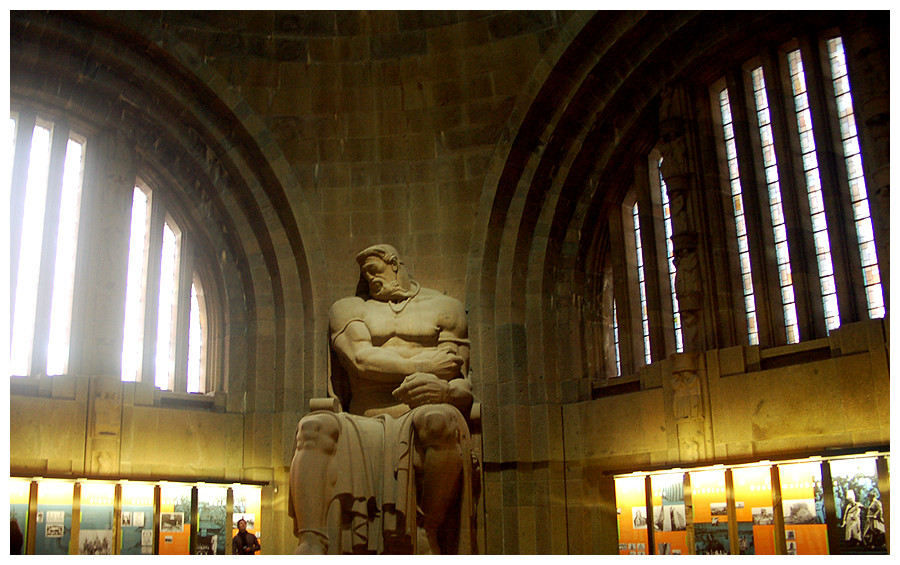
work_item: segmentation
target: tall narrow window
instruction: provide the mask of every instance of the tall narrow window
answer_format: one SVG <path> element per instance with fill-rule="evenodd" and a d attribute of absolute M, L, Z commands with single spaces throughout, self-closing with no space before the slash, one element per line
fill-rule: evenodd
<path fill-rule="evenodd" d="M 12 374 L 22 376 L 31 375 L 31 358 L 34 335 L 36 310 L 38 297 L 37 293 L 43 234 L 44 218 L 50 160 L 51 127 L 36 125 L 33 130 L 25 195 L 18 269 L 15 285 L 15 300 L 11 314 L 12 320 L 12 328 L 10 350 L 10 368 Z"/>
<path fill-rule="evenodd" d="M 67 369 L 70 340 L 70 328 L 75 275 L 76 246 L 80 211 L 80 200 L 83 176 L 84 148 L 83 142 L 70 138 L 67 143 L 60 203 L 59 218 L 51 307 L 47 368 L 47 374 L 52 375 L 65 374 Z"/>
<path fill-rule="evenodd" d="M 727 89 L 723 89 L 719 94 L 719 102 L 722 122 L 728 172 L 731 190 L 740 264 L 749 343 L 756 346 L 759 342 L 755 298 L 752 278 L 749 248 L 741 185 L 729 97 Z"/>
<path fill-rule="evenodd" d="M 751 72 L 763 161 L 774 237 L 776 260 L 778 269 L 787 339 L 787 343 L 796 343 L 800 340 L 789 256 L 787 237 L 773 137 L 769 107 L 762 67 L 758 67 Z"/>
<path fill-rule="evenodd" d="M 217 366 L 206 358 L 207 314 L 198 255 L 203 251 L 177 221 L 190 216 L 178 208 L 166 209 L 167 193 L 155 191 L 135 178 L 126 180 L 132 187 L 127 261 L 114 242 L 98 239 L 89 244 L 79 240 L 83 216 L 109 218 L 130 213 L 121 206 L 119 189 L 109 183 L 85 184 L 85 169 L 96 169 L 100 178 L 122 175 L 118 163 L 108 159 L 117 152 L 89 151 L 92 140 L 70 128 L 64 118 L 49 120 L 32 110 L 14 106 L 10 112 L 7 152 L 10 222 L 9 303 L 9 353 L 10 377 L 41 377 L 90 371 L 99 352 L 86 350 L 93 344 L 108 344 L 120 337 L 103 321 L 112 310 L 92 308 L 96 301 L 125 301 L 122 323 L 121 380 L 130 382 L 143 381 L 164 389 L 206 393 L 207 368 Z M 103 284 L 76 288 L 76 273 L 94 263 L 109 271 L 101 276 Z M 109 292 L 111 288 L 122 288 L 109 277 L 121 271 L 124 280 L 124 297 Z M 89 189 L 104 189 L 108 184 L 112 194 L 82 199 Z M 85 366 L 69 367 L 70 350 L 85 353 L 77 358 Z M 112 223 L 125 222 L 128 217 L 114 217 Z M 106 230 L 90 231 L 100 239 Z M 85 331 L 73 333 L 73 327 L 83 327 Z M 117 168 L 114 176 L 108 165 Z M 101 315 L 99 326 L 93 319 Z"/>
<path fill-rule="evenodd" d="M 191 294 L 189 324 L 188 351 L 187 388 L 187 392 L 205 392 L 201 376 L 203 333 L 203 329 L 200 312 L 200 303 L 197 288 L 197 284 L 195 281 L 191 286 Z"/>
<path fill-rule="evenodd" d="M 159 302 L 156 348 L 155 375 L 156 386 L 163 389 L 170 389 L 175 370 L 175 358 L 173 350 L 173 326 L 176 320 L 175 309 L 177 302 L 177 290 L 178 238 L 168 222 L 163 225 L 163 236 L 161 254 L 161 265 L 159 287 Z"/>
<path fill-rule="evenodd" d="M 184 233 L 178 224 L 163 211 L 161 201 L 149 188 L 134 186 L 126 293 L 124 335 L 122 357 L 122 381 L 152 382 L 159 389 L 193 392 L 205 392 L 203 369 L 203 337 L 200 281 L 193 269 L 193 260 L 182 258 Z"/>
<path fill-rule="evenodd" d="M 639 216 L 637 203 L 635 203 L 632 210 L 635 240 L 637 268 L 638 268 L 638 280 L 639 284 L 644 352 L 645 362 L 650 365 L 651 361 L 649 321 L 649 316 L 647 302 L 647 296 L 644 269 Z"/>
<path fill-rule="evenodd" d="M 11 374 L 23 376 L 37 374 L 59 375 L 67 372 L 75 272 L 76 247 L 78 232 L 83 171 L 84 139 L 60 126 L 37 118 L 31 133 L 28 166 L 23 186 L 13 188 L 22 196 L 19 223 L 21 230 L 10 243 L 18 245 L 13 254 L 15 279 L 12 287 L 10 351 Z"/>
<path fill-rule="evenodd" d="M 133 197 L 126 284 L 126 298 L 122 366 L 122 381 L 138 381 L 140 376 L 143 345 L 143 325 L 142 300 L 143 282 L 146 277 L 146 256 L 145 249 L 147 244 L 149 217 L 148 196 L 140 187 L 134 187 Z"/>
<path fill-rule="evenodd" d="M 850 188 L 858 245 L 860 252 L 868 309 L 869 318 L 883 318 L 885 313 L 883 294 L 870 214 L 857 131 L 853 110 L 850 85 L 847 72 L 842 39 L 838 37 L 827 42 L 834 91 L 840 125 L 842 144 Z"/>
<path fill-rule="evenodd" d="M 812 119 L 808 101 L 805 76 L 800 51 L 796 50 L 788 53 L 788 58 L 793 96 L 800 141 L 801 152 L 811 216 L 812 226 L 827 329 L 832 330 L 840 326 L 840 320 L 827 225 L 814 139 Z"/>
<path fill-rule="evenodd" d="M 676 352 L 683 352 L 683 342 L 681 320 L 680 313 L 675 284 L 676 280 L 676 268 L 674 262 L 674 251 L 672 238 L 673 232 L 671 213 L 665 180 L 662 175 L 662 158 L 660 158 L 657 165 L 660 187 L 661 199 L 665 231 L 665 239 L 667 259 L 667 263 L 672 301 L 674 332 L 675 330 Z"/>
<path fill-rule="evenodd" d="M 616 366 L 616 374 L 620 376 L 622 372 L 621 368 L 621 364 L 619 344 L 619 331 L 616 305 L 614 300 L 613 305 L 613 323 L 614 345 L 614 351 Z"/>

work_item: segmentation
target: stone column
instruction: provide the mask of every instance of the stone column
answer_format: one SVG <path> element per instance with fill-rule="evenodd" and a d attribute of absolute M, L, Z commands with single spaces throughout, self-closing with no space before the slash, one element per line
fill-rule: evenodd
<path fill-rule="evenodd" d="M 96 143 L 88 147 L 88 163 L 94 162 L 85 173 L 82 207 L 88 215 L 83 219 L 87 227 L 79 246 L 90 248 L 89 260 L 79 265 L 76 275 L 76 298 L 72 324 L 73 362 L 75 372 L 86 375 L 100 375 L 120 377 L 123 339 L 123 325 L 125 305 L 125 290 L 130 234 L 131 209 L 136 172 L 133 147 L 121 135 L 105 133 L 97 136 Z"/>
<path fill-rule="evenodd" d="M 122 419 L 122 384 L 117 377 L 96 377 L 90 379 L 88 406 L 88 422 L 85 455 L 85 470 L 88 474 L 96 476 L 115 476 L 119 474 Z"/>
<path fill-rule="evenodd" d="M 662 158 L 661 171 L 666 183 L 672 219 L 674 260 L 676 271 L 675 285 L 682 325 L 684 352 L 699 351 L 705 349 L 702 309 L 702 291 L 700 261 L 698 252 L 699 238 L 693 218 L 697 216 L 693 208 L 699 205 L 696 194 L 697 176 L 691 155 L 689 137 L 690 97 L 686 89 L 679 87 L 668 87 L 662 92 L 659 116 L 660 139 L 659 148 Z"/>
<path fill-rule="evenodd" d="M 672 373 L 667 387 L 671 393 L 673 416 L 676 427 L 679 460 L 688 463 L 706 460 L 713 456 L 706 405 L 707 389 L 705 385 L 706 372 L 702 362 L 703 356 L 697 353 L 677 353 L 670 356 Z"/>

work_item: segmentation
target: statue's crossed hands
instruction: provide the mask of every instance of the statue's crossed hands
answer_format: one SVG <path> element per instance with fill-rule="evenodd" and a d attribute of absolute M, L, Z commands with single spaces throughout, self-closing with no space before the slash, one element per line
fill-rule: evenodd
<path fill-rule="evenodd" d="M 445 380 L 449 380 L 458 376 L 464 361 L 462 357 L 450 350 L 442 347 L 440 348 L 426 351 L 417 355 L 412 358 L 416 365 L 416 371 L 420 373 L 429 373 Z"/>
<path fill-rule="evenodd" d="M 395 398 L 413 408 L 428 404 L 438 404 L 448 402 L 450 393 L 450 387 L 449 383 L 433 374 L 417 372 L 406 377 L 399 387 L 395 389 L 392 393 Z"/>

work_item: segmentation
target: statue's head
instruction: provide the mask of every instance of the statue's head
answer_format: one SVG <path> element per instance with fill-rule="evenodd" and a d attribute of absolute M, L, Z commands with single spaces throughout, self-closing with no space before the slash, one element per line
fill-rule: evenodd
<path fill-rule="evenodd" d="M 398 301 L 403 300 L 413 295 L 412 288 L 413 280 L 406 269 L 395 248 L 386 244 L 377 244 L 369 247 L 357 254 L 356 259 L 360 269 L 360 277 L 357 287 L 356 296 L 369 297 L 383 301 Z"/>

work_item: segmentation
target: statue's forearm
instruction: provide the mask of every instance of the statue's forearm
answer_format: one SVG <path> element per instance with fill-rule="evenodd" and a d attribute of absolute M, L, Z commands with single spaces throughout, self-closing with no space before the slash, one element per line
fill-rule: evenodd
<path fill-rule="evenodd" d="M 416 371 L 416 363 L 411 359 L 405 358 L 391 350 L 377 347 L 369 347 L 358 352 L 354 357 L 354 362 L 360 377 L 381 382 L 395 382 Z"/>

